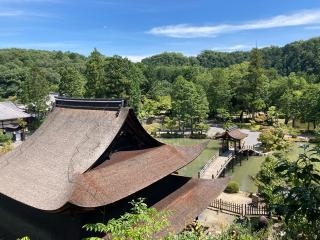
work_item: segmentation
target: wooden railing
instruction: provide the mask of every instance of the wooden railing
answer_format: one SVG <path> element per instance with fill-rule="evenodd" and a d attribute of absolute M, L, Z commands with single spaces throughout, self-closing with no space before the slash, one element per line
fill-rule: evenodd
<path fill-rule="evenodd" d="M 239 204 L 223 201 L 220 199 L 218 199 L 213 201 L 209 206 L 220 211 L 225 211 L 232 214 L 243 216 L 254 216 L 269 215 L 270 213 L 267 207 L 268 206 L 260 206 L 256 207 L 249 204 Z"/>
<path fill-rule="evenodd" d="M 198 173 L 198 178 L 201 178 L 204 174 L 205 172 L 212 163 L 217 157 L 217 156 L 215 153 L 208 162 L 202 167 Z"/>
<path fill-rule="evenodd" d="M 227 157 L 228 157 L 223 163 L 217 171 L 216 174 L 212 174 L 212 179 L 215 179 L 219 177 L 223 171 L 227 166 L 231 160 L 236 156 L 231 152 Z"/>

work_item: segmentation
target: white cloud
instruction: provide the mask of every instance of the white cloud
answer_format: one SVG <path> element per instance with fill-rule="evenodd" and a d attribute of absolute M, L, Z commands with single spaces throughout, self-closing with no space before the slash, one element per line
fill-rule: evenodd
<path fill-rule="evenodd" d="M 35 12 L 19 10 L 0 10 L 0 17 L 52 17 L 52 15 L 47 13 L 39 12 Z"/>
<path fill-rule="evenodd" d="M 213 47 L 212 50 L 221 51 L 226 51 L 228 52 L 235 51 L 248 50 L 253 48 L 255 46 L 253 45 L 237 44 L 238 45 L 226 46 L 221 46 Z"/>
<path fill-rule="evenodd" d="M 0 11 L 0 17 L 12 17 L 21 16 L 25 14 L 25 12 L 18 10 L 7 10 L 3 11 Z"/>
<path fill-rule="evenodd" d="M 319 24 L 320 22 L 320 10 L 304 10 L 288 15 L 279 15 L 271 18 L 253 21 L 241 24 L 231 24 L 209 25 L 200 26 L 184 24 L 172 25 L 156 27 L 148 31 L 148 33 L 155 35 L 172 37 L 179 38 L 185 38 L 208 37 L 214 37 L 226 33 L 240 31 L 260 29 L 266 29 L 283 27 L 298 26 L 306 25 Z"/>
<path fill-rule="evenodd" d="M 149 55 L 129 55 L 125 56 L 122 56 L 127 58 L 133 62 L 141 62 L 141 60 L 145 58 L 151 56 Z"/>

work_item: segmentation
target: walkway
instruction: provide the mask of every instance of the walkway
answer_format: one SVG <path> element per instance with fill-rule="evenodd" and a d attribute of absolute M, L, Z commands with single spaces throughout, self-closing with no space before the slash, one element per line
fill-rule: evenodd
<path fill-rule="evenodd" d="M 229 149 L 231 150 L 227 152 L 220 156 L 215 156 L 211 159 L 207 163 L 201 170 L 199 173 L 199 178 L 210 179 L 214 179 L 219 177 L 227 166 L 229 162 L 233 160 L 234 156 L 233 153 L 234 153 L 233 149 Z M 258 139 L 261 132 L 252 131 L 245 129 L 240 129 L 240 131 L 249 135 L 243 139 L 242 151 L 251 151 L 259 155 L 263 155 L 259 148 L 260 143 Z M 207 133 L 208 137 L 213 137 L 224 132 L 224 129 L 219 127 L 210 127 Z"/>
<path fill-rule="evenodd" d="M 208 179 L 214 179 L 218 178 L 221 173 L 226 166 L 232 159 L 232 151 L 227 151 L 223 156 L 219 156 L 213 161 L 211 163 L 205 170 L 201 177 L 201 178 Z"/>

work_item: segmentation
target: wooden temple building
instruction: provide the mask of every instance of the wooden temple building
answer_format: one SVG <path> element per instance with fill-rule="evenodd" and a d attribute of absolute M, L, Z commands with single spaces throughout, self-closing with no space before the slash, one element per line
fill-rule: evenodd
<path fill-rule="evenodd" d="M 169 218 L 171 224 L 168 231 L 175 233 L 180 231 L 197 216 L 224 190 L 227 180 L 222 178 L 214 180 L 198 179 L 179 176 L 172 174 L 195 159 L 201 152 L 206 144 L 191 146 L 175 146 L 163 144 L 150 136 L 140 124 L 132 109 L 127 107 L 124 100 L 92 100 L 57 98 L 55 107 L 37 131 L 18 147 L 0 158 L 0 239 L 15 239 L 26 235 L 33 239 L 54 239 L 65 240 L 80 239 L 88 234 L 81 227 L 87 223 L 105 222 L 110 218 L 119 216 L 130 208 L 128 202 L 139 197 L 145 197 L 148 205 L 159 210 L 173 211 Z"/>

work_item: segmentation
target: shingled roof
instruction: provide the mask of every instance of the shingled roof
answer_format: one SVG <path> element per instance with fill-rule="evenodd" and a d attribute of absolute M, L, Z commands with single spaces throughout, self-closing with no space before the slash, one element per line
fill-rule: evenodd
<path fill-rule="evenodd" d="M 184 177 L 176 176 L 176 178 L 185 178 L 187 179 L 186 183 L 177 190 L 170 194 L 162 200 L 155 204 L 153 207 L 160 211 L 168 211 L 172 213 L 168 218 L 170 224 L 168 228 L 161 232 L 157 234 L 157 238 L 165 236 L 167 232 L 174 233 L 180 232 L 185 228 L 187 224 L 192 222 L 196 217 L 208 207 L 213 200 L 217 198 L 224 189 L 230 179 L 228 178 L 221 178 L 213 180 L 201 179 L 188 178 Z"/>
<path fill-rule="evenodd" d="M 234 127 L 227 129 L 223 134 L 217 137 L 217 138 L 232 139 L 237 140 L 241 140 L 247 137 L 248 135 L 245 133 L 241 132 L 238 128 Z"/>
<path fill-rule="evenodd" d="M 117 102 L 98 100 L 58 99 L 56 106 L 36 132 L 22 144 L 11 152 L 0 158 L 0 193 L 25 204 L 41 210 L 55 211 L 60 209 L 68 203 L 84 207 L 101 206 L 118 200 L 153 183 L 184 166 L 198 156 L 205 146 L 204 144 L 186 148 L 167 145 L 159 142 L 150 136 L 139 123 L 132 109 L 124 107 L 123 101 Z M 130 138 L 129 133 L 133 135 L 130 143 L 137 150 L 133 151 L 122 151 L 120 142 Z"/>

